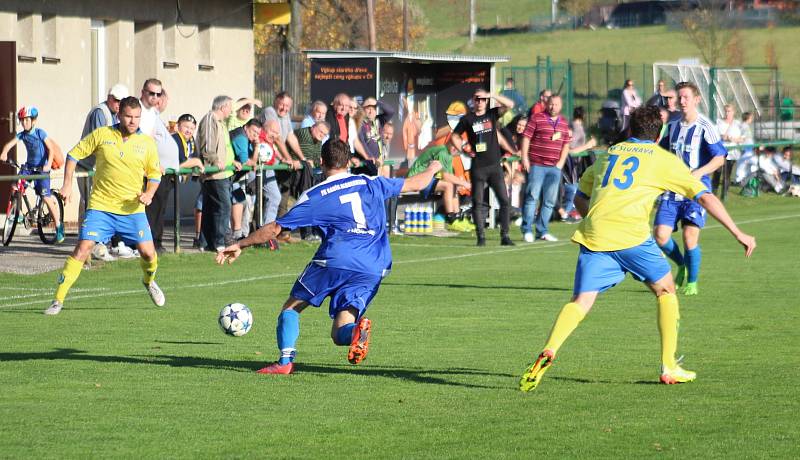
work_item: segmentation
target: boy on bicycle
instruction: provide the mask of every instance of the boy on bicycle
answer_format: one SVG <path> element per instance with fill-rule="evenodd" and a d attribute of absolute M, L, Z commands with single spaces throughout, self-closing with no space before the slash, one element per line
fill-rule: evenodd
<path fill-rule="evenodd" d="M 19 142 L 24 143 L 27 153 L 27 159 L 20 169 L 19 175 L 36 174 L 46 174 L 50 172 L 55 155 L 61 152 L 60 147 L 49 137 L 45 131 L 35 126 L 38 115 L 38 108 L 31 106 L 23 106 L 18 113 L 18 119 L 23 129 L 10 141 L 4 145 L 0 154 L 0 161 L 6 161 L 9 151 Z M 56 243 L 64 242 L 64 228 L 62 218 L 59 214 L 59 210 L 55 200 L 51 194 L 49 177 L 45 179 L 37 179 L 33 181 L 36 194 L 42 196 L 51 214 L 58 224 L 56 232 Z"/>

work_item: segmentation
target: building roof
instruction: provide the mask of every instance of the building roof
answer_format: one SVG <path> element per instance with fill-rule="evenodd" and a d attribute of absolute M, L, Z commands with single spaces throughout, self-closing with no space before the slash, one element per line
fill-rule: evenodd
<path fill-rule="evenodd" d="M 384 60 L 420 62 L 477 62 L 488 63 L 507 62 L 511 59 L 507 56 L 472 56 L 434 53 L 419 53 L 400 51 L 379 51 L 357 50 L 303 50 L 309 59 L 314 59 L 325 58 L 332 59 L 355 58 L 380 58 Z"/>

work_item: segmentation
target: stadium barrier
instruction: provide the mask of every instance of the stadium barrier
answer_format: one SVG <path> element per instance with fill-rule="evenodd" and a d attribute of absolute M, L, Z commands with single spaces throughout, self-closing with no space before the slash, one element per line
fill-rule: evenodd
<path fill-rule="evenodd" d="M 180 188 L 176 185 L 173 189 L 173 208 L 174 230 L 173 249 L 175 253 L 181 253 L 180 240 Z M 725 146 L 729 150 L 757 149 L 759 147 L 773 147 L 777 148 L 800 145 L 800 141 L 783 140 L 749 144 L 729 144 Z M 36 174 L 32 175 L 0 175 L 0 183 L 16 181 L 20 179 L 31 180 L 52 178 L 49 174 Z M 239 171 L 290 170 L 290 166 L 286 164 L 268 165 L 242 166 Z M 720 189 L 720 199 L 725 201 L 730 183 L 730 172 L 726 161 L 722 168 L 723 179 Z M 176 169 L 168 168 L 165 172 L 164 176 L 201 175 L 199 168 L 184 168 Z M 583 157 L 605 153 L 607 149 L 595 149 L 572 155 L 574 157 Z M 206 167 L 203 174 L 219 172 L 224 170 L 234 172 L 238 171 L 232 166 L 224 168 Z M 257 215 L 257 222 L 261 221 L 261 214 L 263 194 L 258 192 L 256 209 Z M 75 172 L 73 177 L 93 177 L 95 173 L 91 172 Z M 258 173 L 256 177 L 258 191 L 262 190 L 263 182 L 263 175 Z M 383 163 L 389 166 L 392 171 L 396 162 L 392 160 L 387 160 Z M 505 157 L 505 161 L 520 161 L 520 156 Z"/>

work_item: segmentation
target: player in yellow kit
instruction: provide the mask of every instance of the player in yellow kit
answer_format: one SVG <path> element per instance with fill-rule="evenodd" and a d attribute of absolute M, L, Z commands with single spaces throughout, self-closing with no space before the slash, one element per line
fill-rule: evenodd
<path fill-rule="evenodd" d="M 695 379 L 696 373 L 682 369 L 676 360 L 679 308 L 669 264 L 651 236 L 649 222 L 655 198 L 665 191 L 673 191 L 697 201 L 729 231 L 745 249 L 745 254 L 748 258 L 756 247 L 755 239 L 739 230 L 721 203 L 700 180 L 694 177 L 679 158 L 662 149 L 655 143 L 662 125 L 658 107 L 642 107 L 633 112 L 630 122 L 633 138 L 613 146 L 588 169 L 581 178 L 575 204 L 584 219 L 571 239 L 580 245 L 572 300 L 562 308 L 543 350 L 522 376 L 519 389 L 526 392 L 535 389 L 546 371 L 552 364 L 560 347 L 591 309 L 599 293 L 609 289 L 623 280 L 626 272 L 645 283 L 657 297 L 659 331 L 661 338 L 661 382 L 667 384 L 688 382 Z"/>
<path fill-rule="evenodd" d="M 136 245 L 140 253 L 142 269 L 144 273 L 143 282 L 153 302 L 159 307 L 165 304 L 165 296 L 154 280 L 157 267 L 157 257 L 144 207 L 149 204 L 160 182 L 161 174 L 156 145 L 153 139 L 139 131 L 141 107 L 137 98 L 129 97 L 121 100 L 118 114 L 119 124 L 99 128 L 86 136 L 68 153 L 61 195 L 67 202 L 71 196 L 72 181 L 77 161 L 92 155 L 96 157 L 96 172 L 88 209 L 80 232 L 79 241 L 60 274 L 54 300 L 44 314 L 55 315 L 61 311 L 67 292 L 80 274 L 82 267 L 96 243 L 108 241 L 115 234 L 119 235 L 126 244 Z M 143 181 L 146 176 L 147 184 L 143 192 Z"/>

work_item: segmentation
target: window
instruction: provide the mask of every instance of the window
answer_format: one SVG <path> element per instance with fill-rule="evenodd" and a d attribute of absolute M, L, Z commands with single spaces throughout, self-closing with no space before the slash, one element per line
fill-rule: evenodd
<path fill-rule="evenodd" d="M 176 55 L 176 39 L 177 29 L 176 24 L 172 23 L 172 24 L 165 23 L 162 28 L 163 32 L 163 68 L 177 68 L 178 66 Z"/>
<path fill-rule="evenodd" d="M 101 101 L 105 100 L 107 94 L 106 55 L 106 30 L 104 21 L 91 19 L 91 43 L 92 77 L 91 81 L 92 89 L 92 97 L 93 101 Z"/>
<path fill-rule="evenodd" d="M 134 27 L 134 48 L 135 76 L 134 80 L 137 82 L 143 82 L 149 78 L 157 77 L 158 56 L 157 39 L 157 28 L 155 22 L 135 22 Z"/>
<path fill-rule="evenodd" d="M 210 25 L 206 24 L 200 24 L 198 27 L 198 58 L 199 64 L 198 66 L 199 70 L 214 70 L 211 48 L 212 50 L 212 30 Z"/>
<path fill-rule="evenodd" d="M 33 34 L 33 14 L 21 12 L 17 14 L 17 31 L 16 35 L 18 55 L 18 60 L 24 62 L 35 62 L 36 59 L 33 47 L 34 43 Z"/>
<path fill-rule="evenodd" d="M 48 62 L 55 63 L 59 62 L 58 55 L 57 26 L 57 17 L 54 15 L 48 15 L 42 14 L 42 34 L 43 38 L 42 43 L 42 62 Z"/>

